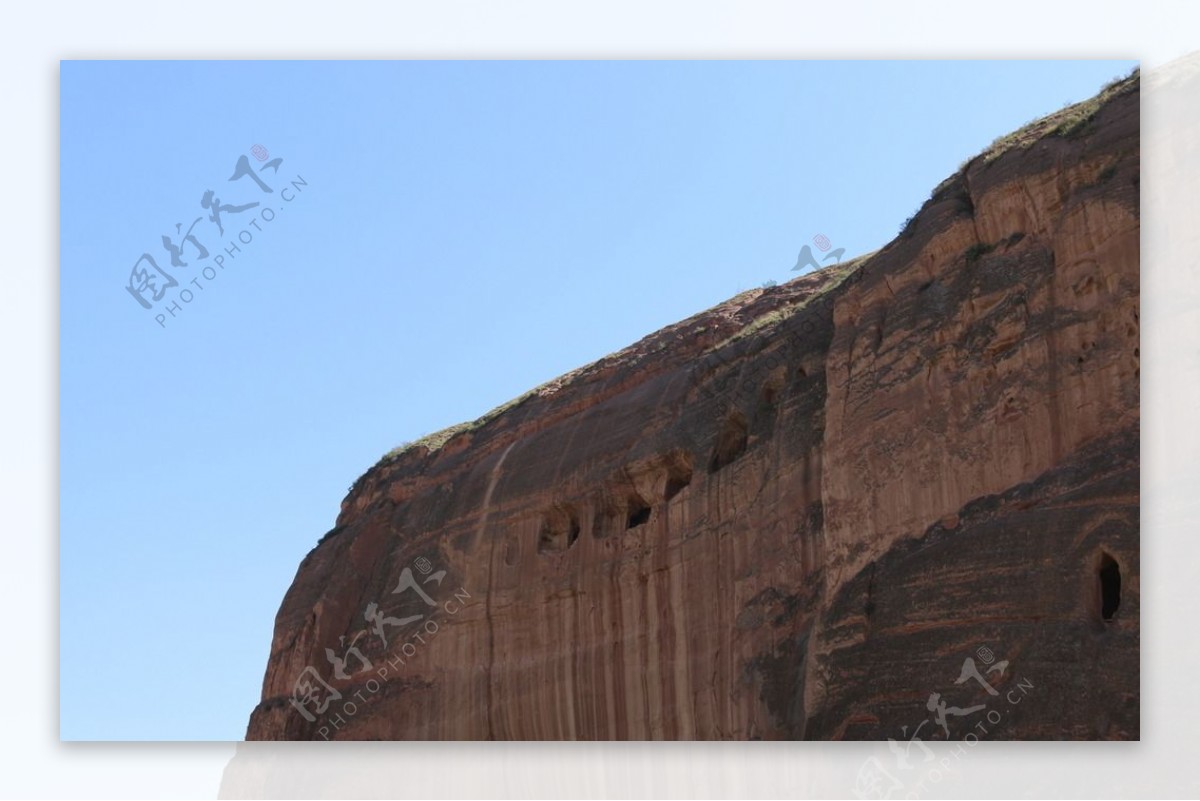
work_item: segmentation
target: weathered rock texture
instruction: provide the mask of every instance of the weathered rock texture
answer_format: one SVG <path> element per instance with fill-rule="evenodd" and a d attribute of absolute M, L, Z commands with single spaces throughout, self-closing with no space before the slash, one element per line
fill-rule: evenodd
<path fill-rule="evenodd" d="M 260 703 L 251 716 L 248 739 L 855 739 L 962 738 L 1137 738 L 1139 734 L 1139 95 L 1136 75 L 1085 103 L 1014 133 L 944 182 L 896 240 L 876 254 L 772 288 L 748 292 L 550 384 L 473 424 L 391 455 L 364 475 L 347 496 L 336 526 L 304 560 L 280 609 Z M 939 721 L 927 705 L 933 693 L 950 707 L 988 709 Z M 343 655 L 352 643 L 371 667 L 350 653 L 340 679 L 326 654 Z M 969 657 L 998 696 L 959 673 Z M 366 616 L 373 602 L 385 617 L 386 647 Z M 410 574 L 435 606 L 397 584 Z"/>

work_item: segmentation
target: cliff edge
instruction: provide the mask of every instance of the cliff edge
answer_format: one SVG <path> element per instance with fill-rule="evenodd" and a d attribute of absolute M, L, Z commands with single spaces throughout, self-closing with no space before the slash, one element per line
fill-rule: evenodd
<path fill-rule="evenodd" d="M 984 721 L 990 739 L 1138 739 L 1139 727 L 1139 79 L 1137 73 L 1087 100 L 1005 136 L 941 184 L 895 240 L 874 254 L 732 299 L 537 389 L 486 416 L 392 452 L 355 482 L 332 529 L 304 559 L 278 613 L 260 702 L 251 716 L 246 739 L 909 739 L 960 739 Z"/>

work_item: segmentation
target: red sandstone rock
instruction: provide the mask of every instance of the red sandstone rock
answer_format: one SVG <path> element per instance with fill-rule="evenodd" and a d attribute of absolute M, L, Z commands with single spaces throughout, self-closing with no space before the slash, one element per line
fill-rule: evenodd
<path fill-rule="evenodd" d="M 747 292 L 549 384 L 473 424 L 386 458 L 355 483 L 335 527 L 304 559 L 278 613 L 261 702 L 251 716 L 247 739 L 906 739 L 920 723 L 922 739 L 960 738 L 976 720 L 950 716 L 944 731 L 929 707 L 931 693 L 960 708 L 989 702 L 1005 713 L 992 739 L 1139 737 L 1138 81 L 1136 77 L 1021 132 L 943 182 L 900 237 L 876 254 L 775 287 Z"/>

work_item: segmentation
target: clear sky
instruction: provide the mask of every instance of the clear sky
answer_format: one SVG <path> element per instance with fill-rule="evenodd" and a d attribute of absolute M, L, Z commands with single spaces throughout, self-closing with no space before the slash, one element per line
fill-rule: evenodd
<path fill-rule="evenodd" d="M 332 525 L 348 486 L 392 446 L 477 416 L 534 386 L 767 280 L 788 281 L 799 248 L 821 233 L 850 257 L 885 245 L 942 179 L 1001 134 L 1093 93 L 1135 65 L 1128 61 L 1050 62 L 63 62 L 61 69 L 61 480 L 60 731 L 63 739 L 241 739 L 260 692 L 276 611 L 301 559 Z M 158 278 L 142 292 L 147 310 L 128 289 L 135 268 Z M 208 189 L 220 200 L 223 237 L 201 202 Z M 174 267 L 162 236 L 179 245 L 191 231 L 209 256 L 185 242 Z M 248 174 L 231 181 L 241 157 L 269 194 Z"/>

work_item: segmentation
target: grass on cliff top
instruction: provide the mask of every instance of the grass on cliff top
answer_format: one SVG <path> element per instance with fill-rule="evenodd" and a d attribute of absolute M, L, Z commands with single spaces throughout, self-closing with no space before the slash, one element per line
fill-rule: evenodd
<path fill-rule="evenodd" d="M 1048 136 L 1060 136 L 1066 138 L 1073 138 L 1085 132 L 1099 110 L 1112 99 L 1132 90 L 1137 84 L 1140 77 L 1140 68 L 1136 67 L 1126 76 L 1118 76 L 1108 83 L 1094 96 L 1078 103 L 1069 105 L 1058 111 L 1031 121 L 1014 132 L 998 137 L 977 157 L 983 157 L 986 164 L 1011 149 L 1025 148 Z"/>
<path fill-rule="evenodd" d="M 744 327 L 727 338 L 708 349 L 706 353 L 715 351 L 764 329 L 770 327 L 799 312 L 818 299 L 825 296 L 843 283 L 851 274 L 877 251 L 873 251 L 826 268 L 832 275 L 813 294 L 794 304 L 786 305 L 753 319 Z"/>
<path fill-rule="evenodd" d="M 440 448 L 455 435 L 470 428 L 471 423 L 463 422 L 432 433 L 415 440 L 404 443 L 392 449 L 381 458 L 381 463 L 392 460 L 407 450 L 423 446 L 432 451 Z"/>
<path fill-rule="evenodd" d="M 437 451 L 458 434 L 473 431 L 513 407 L 527 399 L 552 382 L 547 382 L 489 411 L 475 420 L 462 422 L 434 432 L 412 441 L 403 443 L 384 454 L 374 467 L 378 467 L 395 460 L 404 453 L 422 446 L 432 452 Z"/>
<path fill-rule="evenodd" d="M 1013 132 L 998 137 L 986 148 L 978 154 L 963 161 L 958 170 L 938 184 L 929 195 L 931 199 L 936 197 L 959 176 L 964 174 L 971 164 L 981 158 L 985 166 L 1008 152 L 1029 147 L 1047 137 L 1056 136 L 1067 138 L 1074 138 L 1086 132 L 1100 109 L 1110 100 L 1134 89 L 1138 84 L 1140 77 L 1140 67 L 1135 67 L 1128 76 L 1117 76 L 1107 84 L 1094 96 L 1078 103 L 1068 105 L 1056 112 L 1032 120 Z M 907 235 L 920 212 L 924 207 L 923 203 L 900 227 L 900 236 Z"/>
<path fill-rule="evenodd" d="M 566 378 L 585 369 L 592 365 L 587 365 L 539 385 L 520 395 L 490 410 L 475 420 L 461 422 L 426 435 L 418 439 L 403 443 L 384 454 L 368 473 L 375 469 L 396 459 L 407 451 L 422 447 L 431 452 L 437 451 L 455 436 L 476 430 L 502 414 L 541 392 L 551 385 L 562 382 Z"/>

